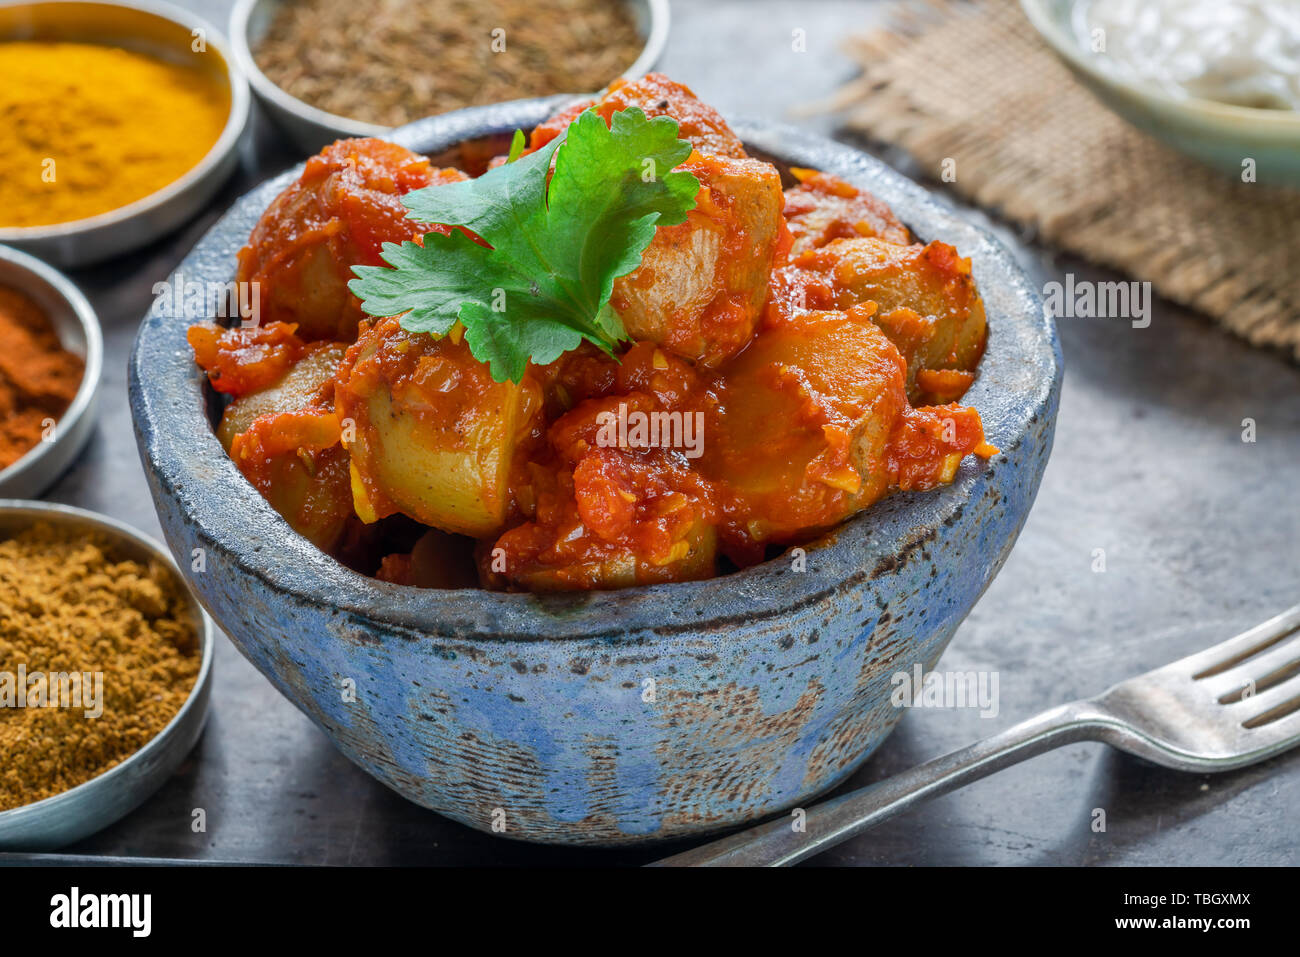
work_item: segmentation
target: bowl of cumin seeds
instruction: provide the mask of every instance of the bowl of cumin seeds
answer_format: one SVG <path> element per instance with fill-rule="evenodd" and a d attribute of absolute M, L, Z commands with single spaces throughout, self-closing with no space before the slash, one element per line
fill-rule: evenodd
<path fill-rule="evenodd" d="M 238 0 L 231 17 L 230 36 L 236 60 L 267 115 L 307 154 L 338 138 L 377 136 L 418 119 L 468 107 L 524 98 L 595 93 L 619 76 L 635 78 L 651 70 L 662 54 L 669 28 L 669 0 L 393 0 L 363 5 L 351 0 Z"/>

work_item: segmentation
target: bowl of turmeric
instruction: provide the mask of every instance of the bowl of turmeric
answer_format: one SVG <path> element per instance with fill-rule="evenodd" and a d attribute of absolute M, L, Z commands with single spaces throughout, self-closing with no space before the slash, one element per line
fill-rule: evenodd
<path fill-rule="evenodd" d="M 48 0 L 32 3 L 0 3 L 0 115 L 5 117 L 5 142 L 0 154 L 0 240 L 65 267 L 85 265 L 129 252 L 170 231 L 202 209 L 237 165 L 237 145 L 249 116 L 249 91 L 218 31 L 191 13 L 164 3 L 121 4 Z"/>
<path fill-rule="evenodd" d="M 95 311 L 73 283 L 56 270 L 32 256 L 0 244 L 0 340 L 5 346 L 0 352 L 0 497 L 27 498 L 38 496 L 58 478 L 84 448 L 93 431 L 102 367 L 102 335 Z"/>

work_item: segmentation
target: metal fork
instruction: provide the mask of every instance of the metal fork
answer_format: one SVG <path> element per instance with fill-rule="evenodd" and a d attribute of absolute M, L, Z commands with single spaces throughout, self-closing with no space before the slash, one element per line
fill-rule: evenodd
<path fill-rule="evenodd" d="M 794 864 L 855 836 L 924 799 L 947 793 L 1023 760 L 1067 744 L 1097 740 L 1165 767 L 1192 772 L 1226 772 L 1262 761 L 1300 744 L 1300 604 L 1218 645 L 1116 685 L 1096 697 L 1075 701 L 1039 714 L 999 734 L 876 783 L 809 808 L 800 832 L 786 816 L 656 862 L 653 866 L 778 866 Z"/>

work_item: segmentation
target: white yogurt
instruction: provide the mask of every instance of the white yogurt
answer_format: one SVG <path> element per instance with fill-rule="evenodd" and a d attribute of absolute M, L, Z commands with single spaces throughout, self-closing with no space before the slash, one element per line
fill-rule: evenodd
<path fill-rule="evenodd" d="M 1300 111 L 1300 0 L 1079 0 L 1073 11 L 1073 27 L 1080 44 L 1118 77 L 1156 87 L 1178 98 L 1198 98 L 1242 106 Z"/>

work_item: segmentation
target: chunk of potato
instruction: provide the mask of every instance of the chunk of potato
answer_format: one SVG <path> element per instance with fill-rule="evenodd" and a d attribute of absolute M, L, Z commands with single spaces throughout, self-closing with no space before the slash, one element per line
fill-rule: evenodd
<path fill-rule="evenodd" d="M 946 380 L 959 385 L 944 387 L 944 378 L 924 375 L 926 371 L 942 370 L 973 371 L 983 351 L 987 333 L 985 310 L 971 274 L 971 264 L 946 243 L 899 245 L 876 238 L 839 239 L 796 259 L 796 267 L 822 271 L 833 285 L 836 309 L 845 310 L 870 300 L 878 305 L 873 320 L 899 349 L 907 364 L 908 392 L 915 404 L 943 403 L 957 400 L 974 376 Z"/>
<path fill-rule="evenodd" d="M 728 510 L 730 544 L 749 547 L 802 540 L 837 523 L 884 495 L 892 483 L 885 459 L 890 434 L 906 405 L 904 364 L 897 349 L 870 320 L 868 308 L 844 312 L 813 312 L 795 321 L 763 329 L 750 347 L 724 369 L 714 394 L 716 402 L 707 416 L 701 472 L 732 492 Z"/>
<path fill-rule="evenodd" d="M 337 441 L 337 427 L 321 392 L 343 358 L 346 348 L 336 342 L 310 345 L 305 353 L 276 384 L 234 400 L 226 409 L 216 435 L 245 476 L 292 528 L 324 551 L 332 551 L 341 540 L 353 515 L 347 455 Z M 316 444 L 317 434 L 326 435 L 324 443 Z"/>
<path fill-rule="evenodd" d="M 264 497 L 295 531 L 327 553 L 333 553 L 342 541 L 350 521 L 355 522 L 351 493 L 347 454 L 341 446 L 336 445 L 323 450 L 282 453 L 269 457 L 258 470 L 256 484 Z"/>
<path fill-rule="evenodd" d="M 228 453 L 235 435 L 248 430 L 256 419 L 267 414 L 288 412 L 303 409 L 311 405 L 315 395 L 337 370 L 345 355 L 347 347 L 339 343 L 321 343 L 309 347 L 307 352 L 276 384 L 233 401 L 227 406 L 217 430 L 217 436 Z"/>
<path fill-rule="evenodd" d="M 876 237 L 891 243 L 907 244 L 911 242 L 910 234 L 885 203 L 876 197 L 833 175 L 805 169 L 793 169 L 793 173 L 801 182 L 785 192 L 785 214 L 793 239 L 792 254 L 796 256 L 808 250 L 821 247 L 838 238 Z"/>
<path fill-rule="evenodd" d="M 696 153 L 679 168 L 693 173 L 702 183 L 696 206 L 681 225 L 659 227 L 637 270 L 614 282 L 612 304 L 633 339 L 653 342 L 682 357 L 714 367 L 741 350 L 748 343 L 767 296 L 769 276 L 781 242 L 787 238 L 781 211 L 784 203 L 779 174 L 773 165 L 753 159 L 710 156 Z"/>
<path fill-rule="evenodd" d="M 392 318 L 381 320 L 362 334 L 349 353 L 336 390 L 337 407 L 344 424 L 344 442 L 351 456 L 353 492 L 357 514 L 368 523 L 399 511 L 422 523 L 450 532 L 482 538 L 500 531 L 511 509 L 510 472 L 519 440 L 530 431 L 541 406 L 540 390 L 530 372 L 520 384 L 494 382 L 487 367 L 474 358 L 463 340 L 407 332 Z"/>
<path fill-rule="evenodd" d="M 264 212 L 238 256 L 238 281 L 256 284 L 262 320 L 296 323 L 300 337 L 310 340 L 352 340 L 363 315 L 360 304 L 347 287 L 353 264 L 380 265 L 381 244 L 414 239 L 431 228 L 409 220 L 400 196 L 416 188 L 466 179 L 459 170 L 433 168 L 427 159 L 403 147 L 375 138 L 338 140 L 307 161 L 301 176 L 284 190 Z"/>
<path fill-rule="evenodd" d="M 677 120 L 679 137 L 692 143 L 700 152 L 719 156 L 739 158 L 747 155 L 740 140 L 717 111 L 700 100 L 691 89 L 658 73 L 650 73 L 635 80 L 615 80 L 595 108 L 607 119 L 614 113 L 632 107 L 639 107 L 650 117 L 665 115 Z"/>
<path fill-rule="evenodd" d="M 666 115 L 678 122 L 678 137 L 686 140 L 702 153 L 737 158 L 747 155 L 740 140 L 717 111 L 700 100 L 689 88 L 658 73 L 650 73 L 634 80 L 617 79 L 611 83 L 608 92 L 598 100 L 576 103 L 540 124 L 531 132 L 529 149 L 538 149 L 555 138 L 583 111 L 592 107 L 608 122 L 613 113 L 637 106 L 650 117 Z"/>

